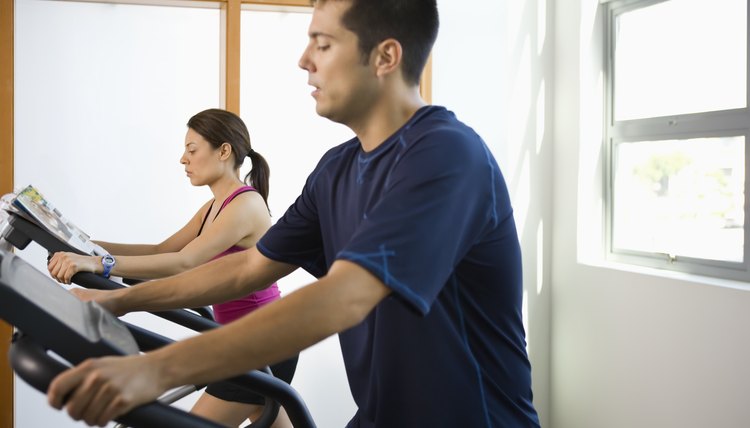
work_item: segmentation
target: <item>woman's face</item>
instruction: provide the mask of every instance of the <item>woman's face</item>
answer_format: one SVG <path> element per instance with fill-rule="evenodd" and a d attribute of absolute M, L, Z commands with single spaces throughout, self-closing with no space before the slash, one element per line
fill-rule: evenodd
<path fill-rule="evenodd" d="M 179 162 L 185 166 L 185 171 L 192 185 L 197 186 L 209 184 L 220 177 L 222 172 L 222 163 L 220 159 L 220 150 L 212 147 L 200 134 L 189 128 L 186 134 L 184 146 L 184 152 Z"/>

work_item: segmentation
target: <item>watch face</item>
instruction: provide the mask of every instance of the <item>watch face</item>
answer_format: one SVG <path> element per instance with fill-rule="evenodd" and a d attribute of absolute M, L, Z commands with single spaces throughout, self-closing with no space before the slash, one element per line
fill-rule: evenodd
<path fill-rule="evenodd" d="M 116 262 L 115 261 L 114 257 L 110 255 L 107 255 L 103 257 L 103 263 L 105 264 L 112 265 Z"/>

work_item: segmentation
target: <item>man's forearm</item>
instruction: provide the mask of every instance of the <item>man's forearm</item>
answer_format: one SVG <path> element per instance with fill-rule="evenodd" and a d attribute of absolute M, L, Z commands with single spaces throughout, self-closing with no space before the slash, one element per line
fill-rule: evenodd
<path fill-rule="evenodd" d="M 277 301 L 267 305 L 226 326 L 174 344 L 146 355 L 155 361 L 164 375 L 161 385 L 169 388 L 186 384 L 202 384 L 230 377 L 286 359 L 338 331 L 336 320 L 331 315 L 312 292 L 318 284 L 305 287 Z"/>
<path fill-rule="evenodd" d="M 135 406 L 152 401 L 165 391 L 176 386 L 190 384 L 202 384 L 231 377 L 284 359 L 332 334 L 348 329 L 362 321 L 390 291 L 380 280 L 364 269 L 350 262 L 338 261 L 332 265 L 328 275 L 315 283 L 263 307 L 228 325 L 142 355 L 90 359 L 56 377 L 49 387 L 48 398 L 51 405 L 59 409 L 65 405 L 71 417 L 102 426 L 108 421 L 127 412 Z M 270 263 L 270 272 L 289 271 L 288 265 Z M 205 270 L 206 275 L 219 271 L 214 268 Z"/>
<path fill-rule="evenodd" d="M 211 305 L 235 299 L 264 288 L 292 271 L 295 267 L 270 261 L 258 253 L 254 247 L 246 251 L 229 255 L 168 278 L 146 282 L 119 292 L 112 308 L 116 313 L 125 313 L 135 311 L 155 311 Z"/>
<path fill-rule="evenodd" d="M 356 325 L 391 291 L 371 277 L 365 285 L 360 278 L 324 278 L 317 282 L 294 292 L 282 299 L 265 306 L 226 326 L 171 345 L 148 354 L 148 358 L 155 362 L 164 378 L 159 380 L 163 386 L 170 388 L 186 384 L 201 384 L 223 379 L 284 360 L 331 335 Z"/>

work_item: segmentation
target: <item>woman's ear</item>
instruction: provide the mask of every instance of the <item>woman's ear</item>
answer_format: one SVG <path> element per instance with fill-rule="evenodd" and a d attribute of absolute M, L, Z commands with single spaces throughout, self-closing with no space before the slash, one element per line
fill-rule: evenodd
<path fill-rule="evenodd" d="M 232 154 L 232 147 L 229 143 L 225 142 L 219 147 L 220 153 L 219 152 L 221 161 L 222 160 L 226 160 L 231 158 Z"/>

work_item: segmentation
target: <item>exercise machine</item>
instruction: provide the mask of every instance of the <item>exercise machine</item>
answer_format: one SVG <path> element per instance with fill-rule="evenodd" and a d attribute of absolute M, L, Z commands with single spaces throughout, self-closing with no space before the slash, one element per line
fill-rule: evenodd
<path fill-rule="evenodd" d="M 82 302 L 55 282 L 22 259 L 4 249 L 0 250 L 0 318 L 17 328 L 10 352 L 11 365 L 18 375 L 36 389 L 45 392 L 53 378 L 68 367 L 60 358 L 75 366 L 88 358 L 109 355 L 130 355 L 140 352 L 139 343 L 146 343 L 150 349 L 168 344 L 169 340 L 119 320 L 94 302 Z M 240 386 L 251 389 L 283 405 L 294 427 L 315 427 L 310 414 L 296 391 L 284 382 L 265 373 L 254 371 L 226 380 Z M 131 427 L 216 427 L 220 425 L 162 403 L 156 402 L 138 407 L 116 420 Z M 54 352 L 59 358 L 52 357 L 48 351 Z M 147 340 L 137 340 L 138 335 Z"/>
<path fill-rule="evenodd" d="M 131 355 L 141 351 L 140 345 L 146 345 L 147 350 L 168 344 L 170 340 L 119 320 L 94 302 L 82 302 L 19 257 L 4 249 L 0 250 L 0 318 L 17 328 L 10 352 L 11 365 L 18 375 L 36 389 L 45 392 L 53 378 L 68 367 L 61 359 L 75 366 L 88 358 L 109 355 Z M 260 371 L 252 372 L 226 380 L 264 395 L 283 405 L 295 427 L 311 428 L 315 426 L 309 413 L 296 391 L 284 382 Z M 149 427 L 179 427 L 214 428 L 220 425 L 159 402 L 140 406 L 116 420 L 133 428 Z M 58 358 L 53 357 L 49 352 L 53 352 Z"/>
<path fill-rule="evenodd" d="M 45 349 L 50 349 L 63 356 L 57 349 L 64 344 L 53 336 L 47 337 L 29 333 L 29 329 L 18 325 L 26 318 L 4 314 L 11 308 L 5 308 L 0 313 L 0 317 L 25 332 L 16 334 L 11 353 L 11 359 L 18 374 L 31 385 L 42 391 L 46 391 L 48 382 L 66 367 L 45 354 Z M 49 221 L 64 221 L 51 215 L 36 218 L 22 211 L 10 209 L 6 206 L 0 212 L 0 248 L 5 242 L 22 250 L 32 241 L 37 242 L 50 253 L 66 251 L 82 254 L 93 254 L 74 245 L 60 233 L 54 233 Z M 264 368 L 265 373 L 256 371 L 231 379 L 231 382 L 265 396 L 266 402 L 263 414 L 252 426 L 261 428 L 270 426 L 276 417 L 280 404 L 284 407 L 295 427 L 313 427 L 314 423 L 304 403 L 289 385 L 269 375 L 271 370 Z M 106 351 L 79 346 L 79 351 L 67 360 L 74 365 L 88 357 L 107 355 L 126 355 L 136 350 L 148 351 L 168 344 L 171 340 L 137 326 L 117 320 L 96 305 L 78 305 L 84 314 L 103 311 L 106 315 L 95 315 L 94 320 L 114 319 L 123 325 L 136 342 L 135 349 L 130 344 L 121 349 L 104 347 Z M 212 319 L 212 314 L 209 309 L 198 308 L 189 310 L 177 310 L 153 312 L 158 316 L 196 331 L 202 332 L 219 326 Z M 34 283 L 43 283 L 42 277 L 56 290 L 53 295 L 60 296 L 65 295 L 65 301 L 78 300 L 49 278 L 3 249 L 3 258 L 12 258 L 18 261 L 13 264 L 26 267 L 19 268 L 24 274 L 14 276 L 12 281 L 31 274 L 28 268 L 35 272 Z M 89 288 L 110 290 L 126 286 L 94 274 L 81 272 L 73 276 L 74 283 Z M 41 319 L 51 318 L 48 322 L 65 325 L 68 321 L 48 314 L 62 315 L 59 309 L 55 309 L 53 301 L 46 299 L 44 305 L 33 310 L 46 313 Z M 184 387 L 160 399 L 160 402 L 170 403 L 206 385 Z M 39 372 L 26 373 L 25 367 L 48 367 L 41 378 Z M 139 415 L 134 422 L 127 418 L 121 423 L 136 427 L 132 422 L 143 423 Z M 180 426 L 188 426 L 184 415 L 180 415 L 182 422 L 176 422 Z M 160 423 L 141 426 L 172 426 Z M 44 361 L 44 363 L 29 364 L 28 361 Z M 74 327 L 67 326 L 67 331 L 77 331 Z M 68 307 L 73 308 L 74 303 L 67 303 Z M 0 270 L 0 281 L 4 278 Z M 21 303 L 21 307 L 32 303 Z M 149 415 L 156 411 L 148 410 Z M 3 298 L 3 307 L 7 306 Z M 164 417 L 160 410 L 159 417 Z"/>

